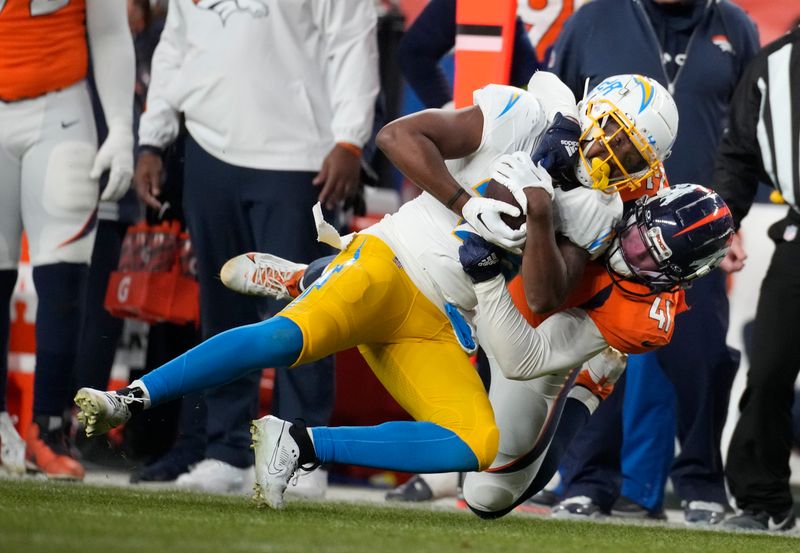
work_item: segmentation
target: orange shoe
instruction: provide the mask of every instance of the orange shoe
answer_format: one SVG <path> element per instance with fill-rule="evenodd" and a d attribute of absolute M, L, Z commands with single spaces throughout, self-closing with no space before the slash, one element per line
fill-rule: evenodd
<path fill-rule="evenodd" d="M 615 384 L 626 367 L 627 361 L 627 355 L 610 346 L 585 363 L 575 380 L 575 384 L 585 387 L 601 400 L 605 399 L 612 393 Z"/>
<path fill-rule="evenodd" d="M 26 460 L 29 465 L 45 474 L 49 478 L 67 480 L 83 480 L 85 473 L 84 467 L 66 452 L 60 452 L 61 447 L 51 447 L 40 435 L 40 430 L 38 424 L 32 423 L 29 428 L 27 435 Z"/>

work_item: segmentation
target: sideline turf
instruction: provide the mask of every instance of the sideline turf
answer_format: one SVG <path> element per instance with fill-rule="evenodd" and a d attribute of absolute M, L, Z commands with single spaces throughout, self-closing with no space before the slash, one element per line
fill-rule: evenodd
<path fill-rule="evenodd" d="M 563 552 L 594 553 L 696 552 L 701 553 L 763 553 L 800 551 L 800 540 L 792 538 L 560 521 L 514 516 L 498 521 L 482 521 L 471 514 L 336 503 L 290 502 L 284 511 L 257 510 L 247 499 L 182 493 L 30 481 L 0 480 L 0 553 L 145 553 L 332 552 L 351 553 L 498 552 L 559 553 Z"/>

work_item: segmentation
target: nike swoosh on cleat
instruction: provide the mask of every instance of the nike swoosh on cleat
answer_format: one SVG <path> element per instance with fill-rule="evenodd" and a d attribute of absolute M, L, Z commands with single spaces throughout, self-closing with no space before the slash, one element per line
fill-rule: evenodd
<path fill-rule="evenodd" d="M 770 516 L 768 520 L 768 530 L 773 531 L 784 530 L 785 526 L 794 515 L 792 512 L 787 517 L 782 520 L 778 522 L 773 522 L 773 518 Z"/>
<path fill-rule="evenodd" d="M 267 465 L 267 473 L 271 475 L 277 475 L 281 473 L 280 468 L 279 470 L 275 461 L 278 454 L 280 448 L 279 446 L 284 430 L 286 424 L 285 421 L 282 425 L 281 431 L 278 439 L 275 444 L 271 457 Z"/>
<path fill-rule="evenodd" d="M 79 122 L 81 120 L 75 120 L 71 121 L 61 121 L 61 127 L 62 129 L 66 129 L 73 126 Z"/>

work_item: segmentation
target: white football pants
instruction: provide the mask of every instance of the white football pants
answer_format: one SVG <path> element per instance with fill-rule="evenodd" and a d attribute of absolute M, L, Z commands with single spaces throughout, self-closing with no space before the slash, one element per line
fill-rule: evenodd
<path fill-rule="evenodd" d="M 463 486 L 463 497 L 471 507 L 486 512 L 494 512 L 506 509 L 515 503 L 532 483 L 547 452 L 557 420 L 553 420 L 557 398 L 567 396 L 571 373 L 545 376 L 527 381 L 518 381 L 506 379 L 492 361 L 491 372 L 490 400 L 500 432 L 499 452 L 488 471 L 467 473 Z M 532 458 L 527 458 L 524 463 L 519 463 L 519 459 L 530 456 L 531 452 L 535 453 Z M 509 472 L 495 472 L 505 470 Z"/>
<path fill-rule="evenodd" d="M 86 82 L 82 81 L 73 86 L 32 99 L 10 102 L 0 102 L 0 270 L 16 269 L 20 255 L 21 234 L 24 227 L 29 241 L 31 264 L 35 266 L 60 262 L 88 263 L 92 252 L 96 226 L 95 222 L 99 193 L 98 181 L 88 176 L 98 147 L 94 117 Z"/>

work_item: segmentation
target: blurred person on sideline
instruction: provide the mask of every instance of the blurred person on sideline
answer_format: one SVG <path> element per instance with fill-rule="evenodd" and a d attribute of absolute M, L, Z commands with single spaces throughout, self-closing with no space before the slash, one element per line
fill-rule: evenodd
<path fill-rule="evenodd" d="M 52 479 L 83 479 L 85 469 L 72 455 L 67 441 L 65 414 L 68 407 L 78 348 L 84 298 L 98 218 L 98 200 L 115 202 L 129 190 L 133 168 L 132 122 L 134 79 L 134 55 L 124 0 L 49 1 L 45 0 L 8 0 L 0 3 L 0 306 L 0 369 L 0 438 L 5 446 L 17 442 L 11 434 L 5 411 L 5 391 L 9 329 L 9 304 L 15 284 L 23 229 L 27 235 L 38 303 L 36 310 L 36 360 L 33 409 L 34 418 L 27 435 L 26 461 Z M 108 132 L 99 150 L 88 80 L 90 54 L 95 82 Z M 109 173 L 102 190 L 97 180 L 107 169 Z"/>
<path fill-rule="evenodd" d="M 724 272 L 717 271 L 687 289 L 687 302 L 690 306 L 670 344 L 654 352 L 629 357 L 628 368 L 610 398 L 600 408 L 572 444 L 562 468 L 562 502 L 554 508 L 554 516 L 585 518 L 609 512 L 618 516 L 661 518 L 666 479 L 670 475 L 683 505 L 687 524 L 717 524 L 723 520 L 727 503 L 719 441 L 726 416 L 731 385 L 738 365 L 738 353 L 729 349 L 725 341 L 728 323 L 728 305 Z M 671 157 L 664 163 L 670 182 L 692 182 L 713 188 L 713 163 L 734 88 L 759 46 L 754 23 L 737 5 L 725 0 L 594 0 L 581 7 L 565 25 L 550 55 L 549 66 L 579 96 L 589 80 L 589 87 L 612 73 L 635 71 L 654 78 L 673 92 L 679 111 L 681 128 Z M 681 451 L 673 463 L 676 421 Z"/>
<path fill-rule="evenodd" d="M 86 386 L 102 386 L 108 384 L 124 325 L 124 320 L 113 316 L 103 307 L 110 273 L 117 269 L 122 242 L 128 227 L 140 219 L 142 210 L 134 189 L 130 189 L 118 202 L 101 202 L 98 212 L 98 228 L 90 266 L 78 352 L 75 389 Z M 150 79 L 150 62 L 164 24 L 164 17 L 153 13 L 149 0 L 128 0 L 128 21 L 135 51 L 136 69 L 133 110 L 134 139 L 145 106 L 147 90 Z M 74 438 L 84 460 L 111 466 L 128 466 L 129 461 L 137 456 L 163 452 L 174 437 L 174 429 L 163 423 L 147 430 L 147 440 L 137 440 L 137 426 L 145 427 L 148 422 L 145 417 L 138 425 L 131 425 L 125 431 L 123 444 L 112 444 L 83 440 L 80 433 Z M 154 367 L 162 363 L 158 355 L 162 341 L 169 343 L 165 357 L 170 358 L 197 343 L 195 328 L 177 328 L 166 323 L 150 326 L 147 332 L 147 359 L 155 358 Z M 92 86 L 91 91 L 97 122 L 98 136 L 102 139 L 107 131 L 99 106 L 96 90 Z M 174 171 L 175 160 L 166 160 L 170 179 L 179 178 L 179 171 Z M 152 417 L 167 418 L 169 410 L 175 411 L 175 405 L 153 412 Z M 168 197 L 172 209 L 167 214 L 173 218 L 180 203 Z M 184 467 L 203 458 L 199 453 L 186 463 Z M 161 341 L 160 336 L 165 333 L 170 336 Z M 143 367 L 129 367 L 135 372 Z M 173 188 L 180 192 L 180 186 Z"/>
<path fill-rule="evenodd" d="M 403 76 L 426 108 L 452 107 L 453 95 L 452 88 L 443 69 L 439 65 L 441 59 L 454 49 L 456 41 L 456 0 L 431 0 L 408 28 L 398 46 L 397 53 L 397 63 Z M 517 17 L 515 29 L 509 84 L 520 87 L 526 86 L 530 78 L 540 65 L 521 20 Z"/>
<path fill-rule="evenodd" d="M 185 149 L 183 205 L 198 264 L 202 332 L 204 339 L 236 326 L 256 322 L 281 308 L 277 302 L 255 302 L 226 291 L 217 274 L 227 258 L 244 251 L 265 251 L 299 260 L 311 260 L 325 253 L 325 247 L 318 243 L 309 210 L 319 200 L 330 210 L 336 210 L 358 187 L 362 148 L 370 137 L 378 80 L 374 3 L 361 0 L 248 1 L 194 2 L 190 0 L 170 0 L 165 28 L 153 57 L 146 111 L 141 119 L 135 181 L 141 199 L 152 208 L 161 208 L 162 153 L 178 134 L 182 114 L 188 133 Z M 252 482 L 252 457 L 248 424 L 256 413 L 260 375 L 256 372 L 204 394 L 208 414 L 206 458 L 176 480 L 179 486 L 211 491 L 245 491 Z M 303 418 L 311 424 L 326 424 L 333 408 L 333 360 L 327 357 L 296 371 L 277 368 L 273 412 L 282 418 Z M 321 470 L 303 478 L 296 490 L 318 496 L 324 494 L 328 475 Z"/>
<path fill-rule="evenodd" d="M 741 414 L 729 445 L 726 469 L 727 481 L 739 513 L 725 522 L 727 528 L 776 532 L 789 531 L 795 527 L 794 501 L 789 484 L 791 471 L 789 463 L 793 438 L 792 403 L 796 400 L 794 387 L 800 370 L 800 350 L 797 346 L 796 322 L 800 317 L 800 188 L 798 142 L 800 129 L 800 27 L 796 27 L 783 37 L 764 47 L 749 65 L 732 99 L 730 119 L 721 144 L 714 175 L 715 187 L 728 202 L 737 228 L 752 206 L 760 182 L 770 183 L 788 206 L 786 217 L 770 226 L 768 233 L 776 247 L 761 287 L 752 334 L 752 352 L 746 385 L 739 405 Z M 743 255 L 733 260 L 741 264 Z"/>
<path fill-rule="evenodd" d="M 117 342 L 122 332 L 123 320 L 112 316 L 103 308 L 109 273 L 117 268 L 122 241 L 128 226 L 138 220 L 140 208 L 134 189 L 130 189 L 118 202 L 100 202 L 98 212 L 98 225 L 89 272 L 76 370 L 77 387 L 96 385 L 108 381 L 116 350 Z M 138 121 L 144 109 L 147 75 L 150 60 L 144 60 L 143 56 L 151 55 L 157 41 L 149 41 L 149 48 L 143 48 L 143 39 L 150 24 L 150 9 L 149 0 L 127 0 L 128 23 L 133 40 L 135 56 L 135 73 L 132 122 L 134 131 L 138 128 Z M 99 137 L 107 133 L 105 120 L 95 109 Z M 100 101 L 92 88 L 92 101 L 97 108 Z M 135 152 L 135 144 L 130 155 Z"/>

